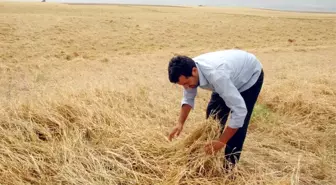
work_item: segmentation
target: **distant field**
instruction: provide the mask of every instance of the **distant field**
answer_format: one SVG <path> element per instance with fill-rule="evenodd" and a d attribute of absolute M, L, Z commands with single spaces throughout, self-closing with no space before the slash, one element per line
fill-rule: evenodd
<path fill-rule="evenodd" d="M 336 183 L 336 14 L 301 13 L 237 8 L 141 6 L 129 5 L 76 5 L 45 3 L 0 3 L 0 110 L 0 184 L 176 184 L 278 184 L 331 185 Z M 223 152 L 208 157 L 203 151 L 204 144 L 218 135 L 217 123 L 205 119 L 205 109 L 210 96 L 209 92 L 200 90 L 196 102 L 196 109 L 192 112 L 180 137 L 171 143 L 167 139 L 167 135 L 177 120 L 182 89 L 168 81 L 167 67 L 169 59 L 176 54 L 194 56 L 207 52 L 232 48 L 240 48 L 254 53 L 264 65 L 265 82 L 253 116 L 244 147 L 244 151 L 234 179 L 229 175 L 222 172 Z"/>

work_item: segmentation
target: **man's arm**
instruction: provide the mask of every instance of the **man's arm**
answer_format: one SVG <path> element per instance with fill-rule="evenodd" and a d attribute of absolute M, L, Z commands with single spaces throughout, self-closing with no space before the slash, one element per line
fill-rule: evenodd
<path fill-rule="evenodd" d="M 206 145 L 205 149 L 208 154 L 211 154 L 218 151 L 226 145 L 227 143 L 237 131 L 239 128 L 243 126 L 247 111 L 244 99 L 243 99 L 238 90 L 233 84 L 230 79 L 226 74 L 219 74 L 222 72 L 218 71 L 218 74 L 212 78 L 212 82 L 216 91 L 223 99 L 228 107 L 231 109 L 232 113 L 231 118 L 227 126 L 222 134 L 219 139 L 212 142 Z"/>
<path fill-rule="evenodd" d="M 183 125 L 184 125 L 185 122 L 188 116 L 190 111 L 192 108 L 191 106 L 187 104 L 183 104 L 181 108 L 180 114 L 178 122 L 179 123 Z"/>
<path fill-rule="evenodd" d="M 206 144 L 205 148 L 205 152 L 209 154 L 212 154 L 218 151 L 223 148 L 226 144 L 232 137 L 232 136 L 237 132 L 238 128 L 232 128 L 228 126 L 227 126 L 224 131 L 221 135 L 219 139 L 220 140 L 214 140 L 211 142 L 207 144 Z"/>
<path fill-rule="evenodd" d="M 183 98 L 181 102 L 181 109 L 179 118 L 178 123 L 184 124 L 189 114 L 190 110 L 194 108 L 195 102 L 195 98 L 197 94 L 197 88 L 192 88 L 194 89 L 184 89 L 183 92 Z"/>
<path fill-rule="evenodd" d="M 233 135 L 237 132 L 238 128 L 232 128 L 228 126 L 224 129 L 224 131 L 221 135 L 219 139 L 219 141 L 223 143 L 224 144 L 225 144 L 231 139 Z"/>
<path fill-rule="evenodd" d="M 175 136 L 178 137 L 183 129 L 184 124 L 188 116 L 190 111 L 193 108 L 189 105 L 187 104 L 183 104 L 185 105 L 182 105 L 179 118 L 177 125 L 175 126 L 169 135 L 168 139 L 171 141 Z"/>
<path fill-rule="evenodd" d="M 216 92 L 217 92 L 224 101 L 227 106 L 231 109 L 231 116 L 228 125 L 228 127 L 235 129 L 238 128 L 243 127 L 245 118 L 247 114 L 247 110 L 245 102 L 243 98 L 240 93 L 231 80 L 230 77 L 225 74 L 224 75 L 222 71 L 218 71 L 218 72 L 217 76 L 213 77 L 212 82 Z"/>
<path fill-rule="evenodd" d="M 189 114 L 189 113 L 194 106 L 194 100 L 197 93 L 197 89 L 195 88 L 193 89 L 187 89 L 189 90 L 184 89 L 183 98 L 181 104 L 181 108 L 179 117 L 177 125 L 175 126 L 169 135 L 168 139 L 171 141 L 175 136 L 177 136 L 176 137 L 180 135 L 180 133 L 183 129 L 184 124 Z"/>

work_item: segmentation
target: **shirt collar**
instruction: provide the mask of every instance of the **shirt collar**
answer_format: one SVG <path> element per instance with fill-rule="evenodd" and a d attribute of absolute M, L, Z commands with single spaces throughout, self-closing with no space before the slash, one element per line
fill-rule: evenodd
<path fill-rule="evenodd" d="M 196 61 L 196 66 L 198 71 L 199 79 L 199 86 L 202 86 L 200 87 L 207 85 L 208 83 L 208 82 L 204 76 L 202 72 L 198 63 Z"/>

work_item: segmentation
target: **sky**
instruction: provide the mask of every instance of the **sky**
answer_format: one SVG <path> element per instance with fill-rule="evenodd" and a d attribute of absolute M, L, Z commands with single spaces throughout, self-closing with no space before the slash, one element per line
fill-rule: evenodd
<path fill-rule="evenodd" d="M 305 11 L 328 12 L 336 12 L 336 0 L 45 0 L 48 2 L 78 3 L 103 3 L 138 4 L 164 5 L 181 5 L 188 6 L 192 5 L 193 6 L 197 5 L 214 6 L 232 6 L 247 7 L 258 8 L 275 9 L 282 10 Z M 9 1 L 20 1 L 25 2 L 30 1 L 39 2 L 42 0 L 6 0 Z"/>

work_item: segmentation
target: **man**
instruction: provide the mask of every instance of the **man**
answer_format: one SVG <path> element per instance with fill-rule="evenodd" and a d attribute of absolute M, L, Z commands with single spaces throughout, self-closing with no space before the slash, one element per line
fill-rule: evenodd
<path fill-rule="evenodd" d="M 225 145 L 225 157 L 228 162 L 226 166 L 234 166 L 239 160 L 252 112 L 257 99 L 263 84 L 263 72 L 262 65 L 254 55 L 245 51 L 233 49 L 229 50 L 219 51 L 208 53 L 192 58 L 185 56 L 176 56 L 171 59 L 168 66 L 169 79 L 171 83 L 176 83 L 184 87 L 183 100 L 182 98 L 180 115 L 177 124 L 169 136 L 169 140 L 179 135 L 182 130 L 189 113 L 194 107 L 194 101 L 198 87 L 213 91 L 206 112 L 206 118 L 213 117 L 219 120 L 222 128 L 220 137 L 205 146 L 206 153 L 211 154 L 220 151 Z M 224 129 L 229 113 L 231 113 L 230 119 L 226 128 Z"/>

